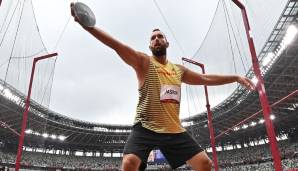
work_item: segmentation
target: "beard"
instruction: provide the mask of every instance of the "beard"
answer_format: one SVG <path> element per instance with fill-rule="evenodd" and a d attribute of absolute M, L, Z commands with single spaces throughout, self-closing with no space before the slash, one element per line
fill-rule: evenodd
<path fill-rule="evenodd" d="M 157 57 L 160 57 L 166 55 L 166 47 L 162 47 L 164 46 L 155 48 L 154 47 L 152 48 L 151 49 L 153 55 Z"/>

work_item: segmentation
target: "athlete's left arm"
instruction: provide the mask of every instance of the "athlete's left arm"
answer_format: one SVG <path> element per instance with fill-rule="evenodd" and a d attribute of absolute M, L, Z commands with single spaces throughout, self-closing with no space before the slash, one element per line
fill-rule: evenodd
<path fill-rule="evenodd" d="M 244 86 L 248 89 L 250 90 L 254 90 L 255 88 L 255 86 L 250 79 L 237 75 L 219 75 L 207 74 L 203 74 L 197 73 L 181 65 L 177 65 L 183 70 L 182 82 L 192 85 L 206 85 L 211 86 L 227 84 L 237 82 Z"/>

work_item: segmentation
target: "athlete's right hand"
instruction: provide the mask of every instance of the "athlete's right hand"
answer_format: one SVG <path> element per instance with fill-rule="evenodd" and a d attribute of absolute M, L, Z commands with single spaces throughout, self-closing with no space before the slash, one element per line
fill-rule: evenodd
<path fill-rule="evenodd" d="M 74 19 L 74 21 L 78 22 L 80 25 L 78 18 L 75 14 L 74 9 L 74 4 L 72 1 L 70 5 L 71 10 L 71 14 Z"/>
<path fill-rule="evenodd" d="M 71 14 L 74 19 L 74 21 L 75 21 L 81 25 L 85 30 L 88 30 L 88 27 L 86 27 L 81 23 L 80 22 L 78 18 L 75 14 L 74 9 L 74 5 L 73 1 L 70 5 L 71 10 Z"/>

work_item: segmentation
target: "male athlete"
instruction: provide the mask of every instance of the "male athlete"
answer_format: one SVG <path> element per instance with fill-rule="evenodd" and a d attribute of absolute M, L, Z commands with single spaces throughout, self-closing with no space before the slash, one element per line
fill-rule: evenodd
<path fill-rule="evenodd" d="M 153 149 L 159 148 L 167 159 L 172 169 L 174 169 L 186 163 L 192 167 L 195 171 L 211 171 L 212 163 L 206 153 L 186 131 L 182 126 L 179 119 L 180 97 L 181 82 L 192 85 L 220 85 L 237 82 L 251 90 L 255 89 L 253 83 L 247 78 L 235 75 L 205 75 L 194 72 L 181 65 L 177 65 L 170 62 L 167 58 L 167 50 L 169 44 L 164 34 L 158 29 L 154 29 L 151 34 L 149 47 L 153 55 L 148 55 L 144 53 L 137 51 L 125 44 L 117 40 L 99 28 L 95 27 L 89 28 L 85 27 L 81 24 L 83 28 L 104 44 L 116 51 L 123 61 L 132 67 L 135 71 L 137 76 L 139 89 L 139 98 L 134 125 L 131 132 L 124 149 L 124 154 L 122 162 L 122 171 L 136 171 L 145 169 L 149 153 Z M 72 15 L 77 22 L 79 22 L 73 12 L 73 2 L 71 8 Z"/>

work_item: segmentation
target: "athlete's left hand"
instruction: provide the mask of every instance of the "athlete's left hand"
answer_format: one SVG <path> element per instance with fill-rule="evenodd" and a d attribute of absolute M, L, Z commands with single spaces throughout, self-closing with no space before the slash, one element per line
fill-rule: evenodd
<path fill-rule="evenodd" d="M 253 82 L 249 79 L 248 78 L 239 76 L 237 80 L 237 82 L 241 84 L 243 86 L 244 86 L 249 90 L 254 91 L 256 88 Z"/>

